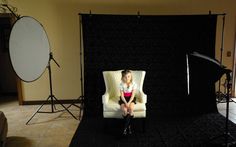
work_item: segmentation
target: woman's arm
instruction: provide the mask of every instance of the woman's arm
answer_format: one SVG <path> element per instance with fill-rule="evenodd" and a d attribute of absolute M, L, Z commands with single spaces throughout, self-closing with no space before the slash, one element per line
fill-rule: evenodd
<path fill-rule="evenodd" d="M 127 105 L 126 99 L 124 97 L 124 93 L 121 89 L 120 92 L 120 93 L 122 101 L 126 104 L 124 105 Z"/>
<path fill-rule="evenodd" d="M 135 88 L 134 90 L 133 88 L 131 97 L 128 103 L 130 106 L 130 104 L 133 100 L 135 96 Z"/>

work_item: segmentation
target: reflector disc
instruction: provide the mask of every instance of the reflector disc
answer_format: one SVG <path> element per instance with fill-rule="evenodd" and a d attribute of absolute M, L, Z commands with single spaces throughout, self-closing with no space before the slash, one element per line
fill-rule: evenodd
<path fill-rule="evenodd" d="M 15 22 L 11 31 L 9 42 L 9 52 L 12 65 L 18 77 L 24 81 L 29 82 L 33 81 L 37 79 L 42 75 L 45 70 L 47 66 L 49 61 L 50 47 L 47 35 L 42 25 L 35 19 L 31 17 L 25 16 L 24 16 Z"/>

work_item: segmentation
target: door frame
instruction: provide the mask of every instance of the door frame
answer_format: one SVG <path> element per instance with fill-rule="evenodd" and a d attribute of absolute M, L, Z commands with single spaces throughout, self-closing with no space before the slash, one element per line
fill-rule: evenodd
<path fill-rule="evenodd" d="M 236 92 L 235 94 L 236 90 L 236 82 L 235 84 L 236 80 L 236 74 L 235 76 L 236 72 L 236 32 L 235 30 L 234 44 L 234 49 L 233 53 L 234 51 L 233 64 L 232 79 L 232 90 L 231 95 L 232 97 L 236 97 Z"/>
<path fill-rule="evenodd" d="M 15 74 L 16 83 L 17 91 L 17 97 L 19 105 L 23 105 L 23 97 L 22 86 L 22 82 L 19 77 Z M 16 18 L 10 13 L 0 13 L 0 17 L 7 17 L 9 18 L 11 22 L 11 26 L 13 26 L 13 25 L 16 20 Z"/>

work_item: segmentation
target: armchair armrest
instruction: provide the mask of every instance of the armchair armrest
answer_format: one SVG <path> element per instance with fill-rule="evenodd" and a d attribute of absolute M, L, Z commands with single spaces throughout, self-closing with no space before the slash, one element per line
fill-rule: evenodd
<path fill-rule="evenodd" d="M 102 94 L 102 103 L 104 104 L 108 103 L 109 97 L 109 93 L 106 92 L 103 96 Z"/>
<path fill-rule="evenodd" d="M 140 91 L 139 94 L 141 102 L 142 103 L 147 103 L 147 95 L 143 92 Z"/>

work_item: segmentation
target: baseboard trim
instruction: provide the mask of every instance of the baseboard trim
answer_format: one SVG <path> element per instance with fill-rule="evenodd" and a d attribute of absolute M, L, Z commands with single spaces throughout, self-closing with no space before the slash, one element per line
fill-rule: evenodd
<path fill-rule="evenodd" d="M 47 104 L 51 104 L 51 102 L 49 101 L 38 100 L 34 101 L 24 101 L 23 100 L 22 105 L 39 105 L 44 103 Z M 77 103 L 81 103 L 81 100 L 77 99 L 71 99 L 65 100 L 66 99 L 62 100 L 58 100 L 63 104 L 68 104 Z M 60 104 L 58 102 L 54 100 L 55 105 L 56 104 Z"/>

